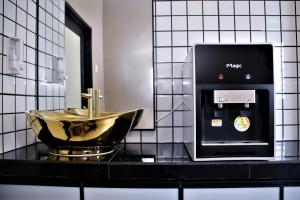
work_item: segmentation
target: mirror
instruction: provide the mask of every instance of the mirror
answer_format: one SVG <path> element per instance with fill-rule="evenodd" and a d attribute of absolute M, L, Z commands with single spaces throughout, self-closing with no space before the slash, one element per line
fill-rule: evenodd
<path fill-rule="evenodd" d="M 100 108 L 101 112 L 117 112 L 141 108 L 144 108 L 144 115 L 136 129 L 150 130 L 154 129 L 154 104 L 153 61 L 152 14 L 152 0 L 66 0 L 65 5 L 64 16 L 59 12 L 55 12 L 55 4 L 50 10 L 49 1 L 41 0 L 39 4 L 44 4 L 46 12 L 45 15 L 46 20 L 41 19 L 44 13 L 39 13 L 39 25 L 45 25 L 47 35 L 47 28 L 51 28 L 53 32 L 50 38 L 39 36 L 39 41 L 45 39 L 53 42 L 53 49 L 56 47 L 55 38 L 58 35 L 58 46 L 60 50 L 59 55 L 52 54 L 53 59 L 45 59 L 44 65 L 49 66 L 49 71 L 45 72 L 45 81 L 39 81 L 39 84 L 55 87 L 64 88 L 65 107 L 81 107 L 84 103 L 81 98 L 80 93 L 85 92 L 90 87 L 99 88 L 102 96 L 100 103 Z M 60 23 L 64 17 L 65 24 L 59 23 L 57 34 L 53 28 L 57 18 Z M 51 15 L 47 12 L 52 9 Z M 44 80 L 41 76 L 39 80 Z M 61 71 L 63 65 L 64 71 Z"/>

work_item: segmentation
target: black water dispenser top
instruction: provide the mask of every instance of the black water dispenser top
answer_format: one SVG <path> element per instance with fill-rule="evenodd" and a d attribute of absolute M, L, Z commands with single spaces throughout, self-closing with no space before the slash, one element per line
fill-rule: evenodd
<path fill-rule="evenodd" d="M 207 45 L 202 44 L 194 46 L 195 50 L 194 56 L 195 58 L 196 123 L 196 151 L 197 157 L 272 157 L 274 154 L 274 96 L 273 73 L 273 49 L 272 45 L 265 44 L 237 45 L 219 45 L 215 44 Z"/>

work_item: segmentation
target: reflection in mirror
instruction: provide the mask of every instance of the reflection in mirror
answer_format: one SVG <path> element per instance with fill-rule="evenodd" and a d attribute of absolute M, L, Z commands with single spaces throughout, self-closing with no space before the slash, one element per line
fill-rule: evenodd
<path fill-rule="evenodd" d="M 65 87 L 67 92 L 65 93 L 66 103 L 66 107 L 69 108 L 80 108 L 81 106 L 81 84 L 80 69 L 81 71 L 80 64 L 81 62 L 80 57 L 80 36 L 67 27 L 65 27 L 65 61 L 66 69 L 65 67 L 66 72 L 67 80 L 66 78 Z M 72 66 L 73 67 L 68 67 L 68 66 Z"/>
<path fill-rule="evenodd" d="M 64 41 L 65 53 L 64 61 L 67 80 L 61 85 L 65 84 L 65 89 L 66 107 L 81 107 L 82 103 L 80 93 L 85 92 L 88 87 L 98 88 L 103 97 L 100 101 L 100 106 L 101 112 L 119 112 L 141 108 L 144 108 L 144 114 L 136 129 L 154 129 L 153 65 L 152 40 L 152 0 L 67 0 L 65 5 L 70 7 L 91 30 L 91 48 L 83 46 L 89 43 L 83 36 L 68 26 L 65 27 L 65 37 Z M 66 26 L 67 24 L 67 12 L 71 9 L 66 9 Z"/>

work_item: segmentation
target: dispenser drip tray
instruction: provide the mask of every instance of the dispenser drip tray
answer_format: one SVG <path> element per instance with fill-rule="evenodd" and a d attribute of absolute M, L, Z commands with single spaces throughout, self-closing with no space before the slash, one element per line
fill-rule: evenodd
<path fill-rule="evenodd" d="M 203 141 L 201 142 L 202 146 L 266 146 L 270 144 L 264 141 L 256 140 L 250 140 L 248 141 Z"/>

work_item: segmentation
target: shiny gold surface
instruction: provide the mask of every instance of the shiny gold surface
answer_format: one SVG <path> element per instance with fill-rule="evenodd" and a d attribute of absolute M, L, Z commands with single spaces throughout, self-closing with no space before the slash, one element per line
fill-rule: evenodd
<path fill-rule="evenodd" d="M 84 149 L 80 150 L 72 149 L 57 149 L 51 148 L 49 152 L 48 159 L 51 160 L 59 160 L 63 161 L 74 160 L 88 160 L 92 161 L 101 160 L 105 159 L 105 156 L 114 152 L 114 151 L 113 147 L 96 147 L 98 148 L 90 149 Z"/>
<path fill-rule="evenodd" d="M 53 149 L 60 149 L 61 154 L 69 154 L 68 150 L 77 150 L 81 152 L 80 154 L 85 154 L 86 150 L 92 147 L 110 146 L 114 146 L 114 144 L 118 143 L 126 136 L 129 131 L 135 127 L 140 119 L 144 109 L 135 110 L 126 112 L 110 113 L 101 112 L 99 117 L 90 118 L 88 115 L 88 110 L 84 109 L 76 109 L 66 109 L 64 113 L 57 112 L 41 111 L 36 110 L 34 111 L 26 112 L 27 119 L 32 129 L 39 139 Z"/>

